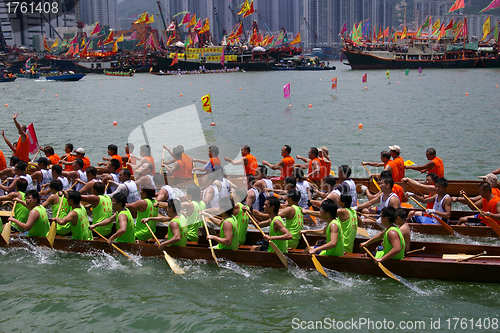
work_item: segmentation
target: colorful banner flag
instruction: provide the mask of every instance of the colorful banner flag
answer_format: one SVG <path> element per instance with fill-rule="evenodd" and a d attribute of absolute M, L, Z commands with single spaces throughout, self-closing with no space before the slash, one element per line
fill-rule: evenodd
<path fill-rule="evenodd" d="M 407 26 L 405 25 L 401 35 L 401 39 L 403 39 L 407 37 Z"/>
<path fill-rule="evenodd" d="M 246 13 L 249 9 L 250 11 L 250 6 L 248 2 L 248 0 L 244 0 L 246 1 L 242 4 L 240 11 L 236 14 L 239 15 Z"/>
<path fill-rule="evenodd" d="M 103 42 L 104 46 L 105 45 L 112 43 L 114 38 L 113 35 L 113 30 L 112 30 Z"/>
<path fill-rule="evenodd" d="M 195 26 L 197 22 L 196 15 L 197 14 L 193 14 L 193 17 L 192 15 L 190 22 L 187 24 L 186 28 L 190 28 L 191 26 Z"/>
<path fill-rule="evenodd" d="M 39 145 L 37 137 L 35 131 L 33 123 L 31 123 L 26 129 L 26 133 L 28 138 L 29 148 L 29 153 L 32 154 L 38 151 L 39 149 Z"/>
<path fill-rule="evenodd" d="M 92 30 L 92 33 L 91 31 L 90 36 L 92 36 L 96 34 L 99 34 L 101 31 L 100 27 L 99 22 L 97 22 Z"/>
<path fill-rule="evenodd" d="M 208 94 L 201 97 L 201 98 L 203 109 L 204 111 L 208 113 L 212 113 L 211 105 L 211 101 L 210 94 Z"/>
<path fill-rule="evenodd" d="M 221 59 L 220 64 L 221 62 L 222 67 L 224 67 L 225 59 L 225 51 L 223 46 L 222 50 Z"/>
<path fill-rule="evenodd" d="M 482 41 L 486 39 L 487 35 L 491 32 L 490 23 L 490 14 L 485 21 L 483 25 L 483 36 L 481 40 Z"/>
<path fill-rule="evenodd" d="M 337 77 L 336 77 L 332 79 L 332 89 L 337 89 Z"/>
<path fill-rule="evenodd" d="M 482 12 L 492 9 L 494 9 L 500 7 L 500 0 L 493 0 L 487 7 L 480 11 Z"/>
<path fill-rule="evenodd" d="M 75 35 L 70 42 L 70 44 L 77 44 L 78 43 L 77 40 L 77 35 Z"/>
<path fill-rule="evenodd" d="M 367 82 L 367 73 L 365 73 L 362 77 L 362 82 L 365 83 Z"/>
<path fill-rule="evenodd" d="M 203 26 L 200 30 L 199 33 L 201 34 L 209 31 L 209 19 L 208 17 L 205 21 L 205 22 Z"/>
<path fill-rule="evenodd" d="M 289 83 L 285 85 L 284 84 L 283 89 L 284 97 L 285 99 L 289 99 L 290 97 L 290 83 Z"/>
<path fill-rule="evenodd" d="M 390 79 L 390 72 L 388 69 L 386 72 L 386 78 L 389 79 Z"/>
<path fill-rule="evenodd" d="M 173 65 L 178 63 L 178 54 L 177 51 L 174 57 L 170 66 L 174 66 Z"/>
<path fill-rule="evenodd" d="M 440 31 L 438 37 L 438 42 L 446 33 L 445 27 L 444 25 L 444 21 L 441 25 Z"/>
<path fill-rule="evenodd" d="M 133 40 L 137 39 L 137 33 L 134 29 L 134 31 L 130 37 L 129 36 L 128 40 Z"/>
<path fill-rule="evenodd" d="M 427 16 L 426 20 L 425 21 L 422 25 L 421 28 L 422 26 L 422 30 L 423 29 L 430 26 L 431 24 L 432 16 Z"/>
<path fill-rule="evenodd" d="M 409 74 L 409 68 L 405 69 L 405 75 L 408 76 Z"/>
<path fill-rule="evenodd" d="M 44 45 L 44 49 L 49 52 L 51 52 L 51 50 L 48 45 L 46 39 L 45 34 L 43 40 Z"/>
<path fill-rule="evenodd" d="M 296 36 L 290 43 L 290 45 L 297 44 L 297 43 L 301 43 L 300 31 Z"/>
<path fill-rule="evenodd" d="M 453 17 L 445 28 L 446 31 L 453 29 L 454 25 L 454 22 Z"/>
<path fill-rule="evenodd" d="M 148 12 L 144 12 L 139 18 L 139 19 L 132 23 L 137 24 L 138 24 L 146 22 L 149 18 L 148 17 Z"/>
<path fill-rule="evenodd" d="M 191 17 L 189 12 L 187 12 L 184 16 L 180 24 L 178 25 L 180 26 L 185 24 L 189 24 L 191 20 Z M 174 22 L 172 20 L 171 26 Z M 170 29 L 170 26 L 169 27 Z"/>
<path fill-rule="evenodd" d="M 249 6 L 249 9 L 243 14 L 243 18 L 245 18 L 254 13 L 255 12 L 254 8 L 253 1 L 252 1 Z"/>
<path fill-rule="evenodd" d="M 464 0 L 456 0 L 456 1 L 452 7 L 450 9 L 448 13 L 449 13 L 456 10 L 463 8 L 464 8 Z"/>
<path fill-rule="evenodd" d="M 57 38 L 51 47 L 51 49 L 57 46 L 59 46 L 58 40 Z"/>

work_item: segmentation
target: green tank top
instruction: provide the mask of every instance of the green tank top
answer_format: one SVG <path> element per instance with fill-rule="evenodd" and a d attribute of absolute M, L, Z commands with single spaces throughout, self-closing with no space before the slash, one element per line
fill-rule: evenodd
<path fill-rule="evenodd" d="M 92 224 L 98 223 L 112 216 L 113 214 L 111 199 L 108 195 L 99 195 L 99 203 L 96 207 L 92 209 L 93 213 L 93 217 Z M 104 226 L 96 227 L 95 230 L 105 236 L 109 235 L 112 231 L 113 224 L 111 223 Z"/>
<path fill-rule="evenodd" d="M 75 240 L 92 240 L 93 238 L 92 233 L 89 228 L 89 222 L 86 209 L 82 206 L 74 209 L 78 217 L 78 221 L 76 225 L 70 223 L 71 227 L 72 239 Z"/>
<path fill-rule="evenodd" d="M 344 254 L 344 247 L 343 238 L 344 240 L 342 229 L 340 224 L 338 220 L 334 218 L 328 225 L 326 232 L 326 237 L 327 243 L 331 241 L 331 229 L 330 229 L 332 225 L 333 224 L 337 225 L 338 229 L 337 240 L 337 244 L 334 248 L 326 250 L 321 251 L 320 255 L 337 256 L 343 256 Z"/>
<path fill-rule="evenodd" d="M 14 218 L 21 222 L 25 223 L 27 222 L 30 211 L 28 208 L 20 204 L 16 204 L 16 206 L 14 210 Z M 23 202 L 25 199 L 25 193 L 19 191 L 20 195 L 21 194 Z M 20 230 L 20 231 L 24 231 L 24 230 L 14 223 L 13 226 Z"/>
<path fill-rule="evenodd" d="M 193 207 L 194 205 L 194 210 L 192 214 L 191 215 L 186 217 L 187 227 L 187 239 L 190 241 L 198 241 L 198 233 L 199 227 L 203 226 L 203 223 L 199 214 L 199 212 L 203 209 L 200 209 L 200 203 L 196 202 L 197 201 L 192 201 Z"/>
<path fill-rule="evenodd" d="M 172 219 L 170 223 L 174 222 L 178 222 L 177 223 L 179 227 L 180 235 L 181 239 L 177 242 L 173 244 L 170 244 L 170 246 L 186 246 L 187 242 L 187 225 L 186 218 L 182 215 L 179 216 L 179 217 Z M 168 232 L 167 239 L 171 239 L 173 236 L 173 234 L 170 228 L 168 228 Z"/>
<path fill-rule="evenodd" d="M 61 209 L 58 216 L 59 218 L 63 218 L 66 217 L 69 212 L 69 206 L 66 198 L 63 196 L 58 200 L 57 204 L 53 205 L 52 206 L 52 216 L 55 218 L 59 209 L 59 206 L 62 205 Z M 65 235 L 71 232 L 71 224 L 69 221 L 67 224 L 63 225 L 56 224 L 56 233 L 59 235 Z"/>
<path fill-rule="evenodd" d="M 223 223 L 228 220 L 232 225 L 232 231 L 233 235 L 231 243 L 229 246 L 219 243 L 217 247 L 218 249 L 237 250 L 239 245 L 238 242 L 238 229 L 237 222 L 235 217 L 231 215 L 231 216 L 226 219 Z M 223 229 L 223 225 L 221 225 L 220 232 L 220 236 L 221 238 L 225 238 L 224 230 Z"/>
<path fill-rule="evenodd" d="M 240 208 L 239 212 L 235 217 L 237 221 L 238 229 L 238 234 L 239 244 L 245 244 L 246 240 L 246 236 L 248 228 L 249 222 L 249 216 L 243 211 L 243 207 L 249 208 L 247 207 L 249 206 L 243 205 L 244 204 L 238 202 L 237 204 Z"/>
<path fill-rule="evenodd" d="M 32 209 L 39 212 L 39 216 L 38 220 L 34 223 L 31 229 L 29 230 L 27 235 L 31 237 L 47 237 L 50 228 L 47 213 L 45 207 L 44 207 L 40 205 Z"/>
<path fill-rule="evenodd" d="M 116 216 L 116 221 L 117 229 L 119 229 L 119 216 L 124 214 L 127 218 L 127 226 L 125 234 L 119 237 L 115 240 L 116 242 L 125 243 L 135 243 L 134 229 L 134 221 L 132 216 L 129 210 L 126 208 L 118 214 Z"/>
<path fill-rule="evenodd" d="M 276 232 L 274 226 L 275 221 L 278 220 L 282 221 L 281 217 L 279 216 L 275 216 L 271 222 L 270 224 L 269 231 L 269 235 L 272 236 L 280 236 L 284 234 L 280 231 Z M 287 253 L 287 240 L 272 240 L 277 246 L 279 250 L 283 253 Z M 268 252 L 274 252 L 273 248 L 270 245 L 268 248 Z"/>
<path fill-rule="evenodd" d="M 147 203 L 147 209 L 143 212 L 137 212 L 137 215 L 135 227 L 135 238 L 144 241 L 153 238 L 153 236 L 145 224 L 141 222 L 142 219 L 152 217 L 158 217 L 158 208 L 154 206 L 155 200 L 148 199 L 144 199 Z M 154 233 L 156 230 L 157 221 L 148 221 L 148 224 Z"/>
<path fill-rule="evenodd" d="M 288 229 L 291 234 L 293 238 L 293 240 L 297 240 L 301 239 L 300 232 L 303 228 L 303 217 L 302 213 L 301 208 L 296 205 L 292 205 L 292 207 L 295 211 L 295 216 L 291 219 L 286 219 L 285 227 Z"/>
<path fill-rule="evenodd" d="M 337 220 L 338 220 L 342 229 L 343 236 L 344 250 L 349 253 L 353 252 L 354 243 L 357 233 L 357 215 L 354 210 L 350 208 L 346 208 L 349 213 L 349 217 L 346 221 L 342 221 L 337 216 Z"/>
<path fill-rule="evenodd" d="M 405 246 L 405 241 L 403 236 L 400 230 L 397 226 L 391 226 L 385 233 L 383 239 L 383 250 L 381 251 L 377 251 L 375 258 L 381 258 L 392 250 L 393 246 L 391 244 L 388 239 L 387 234 L 390 230 L 394 230 L 398 233 L 401 245 L 401 249 L 399 253 L 390 259 L 402 259 L 404 258 Z"/>

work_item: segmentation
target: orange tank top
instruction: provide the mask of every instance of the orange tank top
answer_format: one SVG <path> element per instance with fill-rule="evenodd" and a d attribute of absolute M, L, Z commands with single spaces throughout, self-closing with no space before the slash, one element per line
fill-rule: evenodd
<path fill-rule="evenodd" d="M 192 164 L 193 166 L 192 160 L 189 156 L 183 153 L 181 158 L 176 161 L 179 165 L 179 168 L 173 172 L 172 177 L 183 178 L 191 178 L 193 177 L 192 172 Z"/>
<path fill-rule="evenodd" d="M 56 154 L 52 154 L 54 155 L 51 155 L 47 158 L 49 159 L 51 164 L 54 165 L 58 164 L 60 159 L 58 155 Z"/>
<path fill-rule="evenodd" d="M 122 167 L 121 167 L 123 163 L 122 159 L 120 155 L 113 155 L 112 154 L 111 159 L 115 159 L 119 161 L 120 165 L 119 169 L 116 170 L 116 172 L 119 172 L 120 171 Z"/>
<path fill-rule="evenodd" d="M 401 182 L 402 178 L 404 178 L 405 174 L 404 163 L 404 161 L 402 157 L 399 156 L 392 161 L 395 163 L 398 173 L 398 180 L 395 180 L 395 182 Z"/>
<path fill-rule="evenodd" d="M 25 162 L 29 162 L 30 161 L 29 156 L 29 145 L 28 138 L 26 135 L 25 142 L 22 142 L 22 140 L 20 136 L 16 146 L 16 151 L 15 156 L 19 157 L 20 160 Z"/>
<path fill-rule="evenodd" d="M 221 162 L 219 157 L 218 156 L 210 158 L 210 162 L 212 165 L 212 169 L 216 167 L 214 166 L 221 166 Z"/>
<path fill-rule="evenodd" d="M 283 179 L 287 177 L 291 177 L 293 172 L 293 166 L 295 163 L 294 157 L 288 156 L 282 159 L 284 165 L 282 169 L 281 170 L 281 177 L 279 178 Z"/>
<path fill-rule="evenodd" d="M 443 162 L 440 158 L 436 157 L 431 161 L 433 161 L 435 165 L 433 169 L 428 170 L 429 173 L 436 173 L 437 176 L 441 178 L 445 177 L 444 176 L 444 166 Z"/>
<path fill-rule="evenodd" d="M 404 193 L 404 189 L 399 185 L 398 184 L 394 184 L 392 190 L 392 192 L 396 194 L 398 197 L 401 203 L 403 202 Z"/>
<path fill-rule="evenodd" d="M 152 156 L 145 156 L 145 157 L 149 164 L 150 163 L 153 167 L 153 168 L 150 174 L 154 176 L 155 174 L 155 165 L 154 160 Z"/>
<path fill-rule="evenodd" d="M 0 151 L 0 171 L 7 168 L 7 166 L 6 162 L 5 157 L 2 151 Z"/>
<path fill-rule="evenodd" d="M 255 172 L 258 166 L 258 164 L 257 160 L 253 155 L 249 154 L 248 153 L 245 157 L 247 158 L 248 164 L 244 166 L 245 172 L 246 175 L 252 174 L 250 175 L 255 175 Z"/>
<path fill-rule="evenodd" d="M 492 188 L 492 194 L 496 196 L 500 197 L 500 189 L 498 188 Z"/>
<path fill-rule="evenodd" d="M 391 167 L 391 171 L 392 177 L 395 183 L 397 182 L 397 179 L 399 179 L 399 175 L 398 170 L 396 163 L 392 160 L 390 160 L 383 166 L 389 165 Z"/>
<path fill-rule="evenodd" d="M 498 214 L 497 209 L 497 205 L 500 200 L 500 197 L 494 195 L 492 199 L 488 201 L 484 198 L 482 200 L 482 208 L 483 212 L 490 212 L 494 214 Z M 489 226 L 491 221 L 489 218 L 484 217 L 480 215 L 479 216 L 479 217 L 483 223 Z M 493 220 L 497 222 L 500 226 L 500 220 L 498 220 L 493 218 Z"/>
<path fill-rule="evenodd" d="M 67 158 L 64 160 L 67 162 L 72 162 L 77 158 L 74 156 L 69 153 L 67 153 Z M 73 171 L 73 165 L 64 165 L 64 171 Z"/>
<path fill-rule="evenodd" d="M 311 180 L 315 180 L 319 181 L 322 179 L 321 176 L 321 162 L 318 157 L 309 162 L 308 171 L 309 175 L 313 170 L 313 162 L 316 161 L 317 161 L 320 166 L 320 172 L 314 175 L 312 175 L 308 178 Z"/>
<path fill-rule="evenodd" d="M 82 171 L 84 171 L 85 172 L 87 168 L 91 166 L 90 161 L 88 157 L 83 157 L 82 160 L 84 164 L 83 167 Z"/>
<path fill-rule="evenodd" d="M 320 159 L 320 179 L 322 179 L 327 176 L 329 175 L 331 166 L 331 162 L 329 161 L 327 162 L 322 159 Z"/>

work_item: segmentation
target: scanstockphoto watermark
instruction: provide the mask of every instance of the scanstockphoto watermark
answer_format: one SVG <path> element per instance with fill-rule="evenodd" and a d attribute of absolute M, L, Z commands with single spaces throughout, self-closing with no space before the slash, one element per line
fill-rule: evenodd
<path fill-rule="evenodd" d="M 325 318 L 321 320 L 303 320 L 296 318 L 292 318 L 292 329 L 297 330 L 346 330 L 350 331 L 357 330 L 367 330 L 371 331 L 376 330 L 392 330 L 415 331 L 441 330 L 464 331 L 473 331 L 477 330 L 486 331 L 492 330 L 497 331 L 499 327 L 499 321 L 497 317 L 471 318 L 459 317 L 435 318 L 431 318 L 427 320 L 389 320 L 385 318 L 381 320 L 373 320 L 369 318 L 359 317 L 361 318 L 353 318 L 346 320 L 337 320 L 333 318 Z"/>

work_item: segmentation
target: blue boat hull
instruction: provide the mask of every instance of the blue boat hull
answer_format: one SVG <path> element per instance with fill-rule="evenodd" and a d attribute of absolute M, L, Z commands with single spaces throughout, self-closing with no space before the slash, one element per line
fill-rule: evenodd
<path fill-rule="evenodd" d="M 46 80 L 67 81 L 77 81 L 79 80 L 85 76 L 85 74 L 67 74 L 65 75 L 48 76 L 47 75 Z"/>

